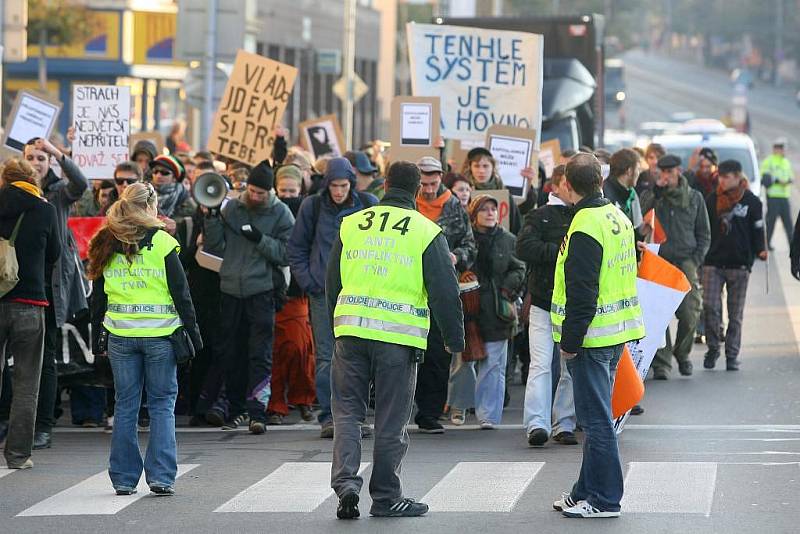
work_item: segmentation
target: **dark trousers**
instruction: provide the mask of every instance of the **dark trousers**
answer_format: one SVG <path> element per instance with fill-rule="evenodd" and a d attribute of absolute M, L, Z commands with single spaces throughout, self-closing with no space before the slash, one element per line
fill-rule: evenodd
<path fill-rule="evenodd" d="M 35 429 L 36 432 L 51 432 L 55 422 L 55 406 L 58 389 L 58 383 L 56 357 L 61 337 L 61 329 L 57 326 L 53 306 L 45 308 L 45 324 L 44 347 Z"/>
<path fill-rule="evenodd" d="M 699 284 L 697 264 L 690 260 L 686 260 L 676 265 L 686 276 L 691 286 L 690 290 L 685 296 L 675 313 L 678 320 L 677 332 L 676 330 L 674 343 L 668 326 L 666 333 L 666 346 L 658 349 L 651 365 L 652 368 L 670 370 L 672 366 L 672 356 L 680 363 L 689 361 L 694 339 L 696 326 L 699 318 L 702 305 L 702 292 Z"/>
<path fill-rule="evenodd" d="M 724 286 L 727 290 L 727 308 L 729 321 L 725 341 L 725 352 L 727 360 L 736 360 L 739 354 L 741 342 L 743 315 L 750 272 L 745 268 L 722 268 L 711 266 L 705 266 L 703 271 L 704 301 L 707 347 L 710 355 L 718 356 L 720 352 L 720 327 L 722 315 L 722 290 Z"/>
<path fill-rule="evenodd" d="M 623 477 L 616 436 L 611 413 L 611 394 L 617 365 L 623 349 L 623 345 L 590 349 L 581 348 L 575 357 L 565 362 L 572 377 L 577 423 L 584 429 L 583 457 L 578 481 L 574 485 L 571 492 L 572 499 L 576 501 L 585 500 L 591 505 L 603 511 L 619 511 L 623 492 Z"/>
<path fill-rule="evenodd" d="M 401 463 L 410 442 L 405 428 L 411 416 L 418 365 L 412 360 L 417 348 L 351 337 L 336 338 L 331 370 L 332 412 L 335 426 L 331 486 L 339 497 L 350 491 L 360 492 L 364 480 L 358 475 L 361 459 L 361 426 L 366 419 L 371 379 L 375 387 L 375 424 L 372 472 L 369 487 L 371 497 L 374 502 L 391 504 L 399 500 L 403 494 L 400 477 Z"/>
<path fill-rule="evenodd" d="M 95 386 L 72 386 L 70 389 L 70 406 L 72 421 L 73 424 L 78 425 L 88 422 L 102 424 L 104 420 L 104 411 L 106 404 L 106 388 Z"/>
<path fill-rule="evenodd" d="M 27 304 L 0 301 L 0 371 L 5 367 L 7 350 L 11 353 L 14 359 L 14 370 L 12 378 L 14 392 L 10 410 L 9 427 L 4 453 L 8 467 L 18 467 L 30 457 L 32 449 L 43 351 L 44 323 L 44 308 Z"/>
<path fill-rule="evenodd" d="M 243 298 L 238 298 L 222 293 L 222 310 L 221 329 L 227 335 L 225 345 L 225 381 L 226 393 L 231 409 L 231 416 L 247 413 L 253 420 L 266 422 L 266 409 L 272 392 L 270 387 L 275 313 L 275 305 L 272 291 Z M 246 350 L 240 350 L 237 340 L 246 340 Z"/>
<path fill-rule="evenodd" d="M 767 242 L 770 248 L 772 247 L 771 242 L 777 219 L 780 218 L 787 236 L 788 243 L 791 244 L 793 235 L 793 228 L 790 211 L 789 198 L 767 198 L 767 213 L 766 217 L 767 231 Z"/>
<path fill-rule="evenodd" d="M 443 338 L 435 321 L 431 321 L 423 364 L 419 365 L 417 376 L 416 394 L 417 414 L 415 418 L 416 422 L 432 419 L 436 421 L 442 413 L 446 402 L 451 359 L 451 355 L 445 349 Z"/>

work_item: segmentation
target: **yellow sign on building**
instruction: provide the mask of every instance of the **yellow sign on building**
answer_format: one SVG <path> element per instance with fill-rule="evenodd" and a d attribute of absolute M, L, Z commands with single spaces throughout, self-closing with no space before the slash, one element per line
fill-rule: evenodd
<path fill-rule="evenodd" d="M 173 13 L 139 12 L 134 12 L 134 64 L 181 64 L 174 59 L 174 54 L 177 29 L 177 15 Z"/>

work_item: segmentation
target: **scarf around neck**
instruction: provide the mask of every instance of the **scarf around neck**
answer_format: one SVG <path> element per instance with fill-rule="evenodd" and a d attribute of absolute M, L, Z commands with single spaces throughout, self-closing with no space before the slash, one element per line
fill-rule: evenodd
<path fill-rule="evenodd" d="M 722 189 L 721 185 L 718 185 L 716 191 L 717 195 L 716 202 L 716 211 L 718 217 L 723 218 L 731 211 L 733 210 L 734 206 L 740 202 L 749 186 L 748 180 L 746 178 L 742 178 L 736 187 L 727 191 Z"/>
<path fill-rule="evenodd" d="M 666 188 L 657 188 L 660 192 L 660 196 L 673 206 L 679 208 L 688 208 L 689 204 L 689 191 L 688 184 L 685 177 L 680 176 L 678 185 L 674 188 L 664 187 Z"/>
<path fill-rule="evenodd" d="M 426 200 L 420 193 L 417 198 L 417 208 L 420 213 L 433 222 L 437 222 L 447 201 L 451 198 L 452 194 L 450 190 L 445 188 L 444 192 L 435 199 L 431 201 Z"/>
<path fill-rule="evenodd" d="M 493 175 L 490 179 L 483 183 L 476 182 L 473 176 L 472 180 L 475 190 L 499 190 L 505 188 L 504 184 L 501 178 L 497 175 Z"/>
<path fill-rule="evenodd" d="M 155 189 L 158 195 L 158 209 L 159 215 L 171 218 L 179 205 L 183 203 L 188 193 L 181 183 L 173 183 L 159 186 Z"/>
<path fill-rule="evenodd" d="M 14 186 L 38 198 L 42 198 L 42 192 L 40 188 L 34 184 L 24 181 L 16 181 L 9 184 Z"/>

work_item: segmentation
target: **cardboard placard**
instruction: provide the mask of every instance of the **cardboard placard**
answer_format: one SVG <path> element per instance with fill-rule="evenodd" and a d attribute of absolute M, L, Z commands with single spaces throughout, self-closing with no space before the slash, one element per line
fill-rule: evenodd
<path fill-rule="evenodd" d="M 560 143 L 558 139 L 552 139 L 541 143 L 541 147 L 539 151 L 538 158 L 544 165 L 546 176 L 548 179 L 552 176 L 554 168 L 560 164 L 561 156 Z"/>
<path fill-rule="evenodd" d="M 412 91 L 415 96 L 437 96 L 441 98 L 441 130 L 444 138 L 483 142 L 487 129 L 495 123 L 540 131 L 543 76 L 543 36 L 531 33 L 434 24 L 407 23 L 406 28 Z"/>
<path fill-rule="evenodd" d="M 463 147 L 461 140 L 449 140 L 449 154 L 448 161 L 451 165 L 453 172 L 463 174 L 462 169 L 466 160 L 469 149 Z"/>
<path fill-rule="evenodd" d="M 302 122 L 298 125 L 300 132 L 300 143 L 303 148 L 313 154 L 316 160 L 323 156 L 339 157 L 348 149 L 345 145 L 344 138 L 338 118 L 335 114 L 330 114 Z"/>
<path fill-rule="evenodd" d="M 207 146 L 213 152 L 254 166 L 271 156 L 274 142 L 273 130 L 281 121 L 298 72 L 296 68 L 243 50 L 239 50 L 212 127 Z"/>
<path fill-rule="evenodd" d="M 62 106 L 60 101 L 49 96 L 36 92 L 21 90 L 17 94 L 6 124 L 2 147 L 15 152 L 21 152 L 28 141 L 33 138 L 41 138 L 48 139 L 55 125 Z"/>
<path fill-rule="evenodd" d="M 485 194 L 495 198 L 498 202 L 498 223 L 506 230 L 510 230 L 510 215 L 511 209 L 510 205 L 511 199 L 511 192 L 507 189 L 500 189 L 498 190 L 481 190 L 473 192 L 473 198 L 480 194 Z"/>
<path fill-rule="evenodd" d="M 138 141 L 145 140 L 152 142 L 156 147 L 157 154 L 159 155 L 163 154 L 165 143 L 164 136 L 158 131 L 145 131 L 129 135 L 129 152 L 132 154 L 133 149 Z"/>
<path fill-rule="evenodd" d="M 486 140 L 486 146 L 493 156 L 497 164 L 497 170 L 504 184 L 516 196 L 525 197 L 530 186 L 528 180 L 521 175 L 521 171 L 527 167 L 538 168 L 538 157 L 536 149 L 537 132 L 534 130 L 501 125 L 493 125 L 488 130 Z"/>
<path fill-rule="evenodd" d="M 72 148 L 72 158 L 88 179 L 112 179 L 117 164 L 129 160 L 130 110 L 131 99 L 129 86 L 99 85 L 74 85 L 73 90 L 72 108 L 75 137 Z"/>
<path fill-rule="evenodd" d="M 394 161 L 405 160 L 415 162 L 425 156 L 439 157 L 439 148 L 434 146 L 440 135 L 440 101 L 438 97 L 397 96 L 393 99 L 391 111 L 391 138 L 390 159 Z"/>

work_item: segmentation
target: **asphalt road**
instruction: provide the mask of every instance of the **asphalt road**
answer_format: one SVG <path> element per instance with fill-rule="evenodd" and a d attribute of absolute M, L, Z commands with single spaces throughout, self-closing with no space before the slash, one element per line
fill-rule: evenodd
<path fill-rule="evenodd" d="M 591 521 L 570 520 L 551 510 L 552 500 L 571 485 L 579 469 L 580 448 L 551 444 L 541 449 L 528 449 L 521 425 L 522 386 L 512 386 L 513 401 L 499 430 L 451 429 L 441 436 L 419 435 L 412 429 L 412 446 L 402 469 L 406 494 L 430 503 L 433 511 L 425 518 L 396 520 L 362 519 L 350 523 L 335 520 L 335 501 L 327 486 L 332 442 L 320 440 L 314 427 L 298 425 L 271 428 L 265 436 L 181 428 L 179 432 L 179 460 L 182 472 L 174 498 L 154 498 L 141 491 L 136 497 L 114 497 L 105 472 L 110 436 L 102 432 L 58 428 L 52 449 L 35 453 L 35 469 L 16 473 L 0 469 L 0 533 L 53 532 L 339 532 L 591 532 L 595 533 L 720 532 L 798 532 L 800 481 L 800 362 L 797 342 L 800 324 L 800 285 L 788 275 L 787 244 L 776 239 L 775 259 L 768 267 L 760 262 L 753 271 L 746 309 L 741 372 L 702 371 L 703 347 L 694 347 L 695 375 L 646 384 L 645 414 L 632 419 L 619 440 L 626 473 L 626 495 L 621 519 Z M 642 65 L 655 62 L 658 72 L 632 66 L 628 70 L 628 121 L 659 120 L 673 111 L 691 110 L 702 116 L 713 104 L 725 109 L 720 84 L 705 90 L 692 81 L 698 69 L 667 61 L 667 74 L 659 60 L 642 58 Z M 771 108 L 768 93 L 752 114 L 756 135 L 793 135 L 797 109 Z M 724 85 L 724 76 L 701 71 L 706 79 Z M 369 462 L 373 442 L 365 441 L 363 462 Z M 369 509 L 369 495 L 362 491 L 362 515 Z"/>

